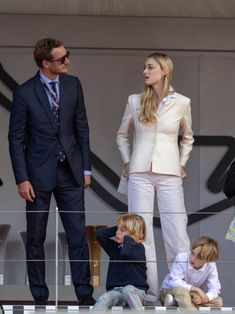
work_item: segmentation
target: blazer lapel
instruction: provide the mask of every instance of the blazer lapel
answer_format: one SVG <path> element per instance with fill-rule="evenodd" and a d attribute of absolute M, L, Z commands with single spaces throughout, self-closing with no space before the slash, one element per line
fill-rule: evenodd
<path fill-rule="evenodd" d="M 35 92 L 38 98 L 39 102 L 43 108 L 45 112 L 53 127 L 57 130 L 58 128 L 52 114 L 50 104 L 46 92 L 40 79 L 39 74 L 37 74 L 35 78 Z"/>

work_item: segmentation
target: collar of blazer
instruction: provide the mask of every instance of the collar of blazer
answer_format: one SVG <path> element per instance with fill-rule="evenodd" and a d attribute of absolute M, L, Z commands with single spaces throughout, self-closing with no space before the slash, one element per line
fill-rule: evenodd
<path fill-rule="evenodd" d="M 169 110 L 169 109 L 175 102 L 177 98 L 177 95 L 174 91 L 174 93 L 167 96 L 163 99 L 163 106 L 159 113 L 156 114 L 158 117 L 165 113 L 165 112 Z"/>

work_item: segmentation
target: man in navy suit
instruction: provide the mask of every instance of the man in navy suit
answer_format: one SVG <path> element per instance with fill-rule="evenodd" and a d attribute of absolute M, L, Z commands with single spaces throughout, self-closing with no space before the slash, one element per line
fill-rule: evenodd
<path fill-rule="evenodd" d="M 89 254 L 85 229 L 84 194 L 84 189 L 90 185 L 91 179 L 91 168 L 88 124 L 81 84 L 78 78 L 67 74 L 69 62 L 69 51 L 65 49 L 62 42 L 51 38 L 43 38 L 36 43 L 34 51 L 34 58 L 39 70 L 37 74 L 16 89 L 13 94 L 13 105 L 10 118 L 9 137 L 10 152 L 14 173 L 20 196 L 26 200 L 27 240 L 26 247 L 27 265 L 30 289 L 36 304 L 45 304 L 50 296 L 45 280 L 45 260 L 44 246 L 51 196 L 54 195 L 67 238 L 72 278 L 79 305 L 93 305 L 95 301 L 92 296 L 93 288 L 90 283 Z"/>

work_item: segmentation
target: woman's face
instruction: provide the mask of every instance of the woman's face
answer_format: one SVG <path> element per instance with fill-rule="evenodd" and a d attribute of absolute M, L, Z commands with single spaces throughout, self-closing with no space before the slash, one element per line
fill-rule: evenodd
<path fill-rule="evenodd" d="M 145 63 L 143 74 L 144 74 L 145 83 L 146 85 L 154 87 L 156 85 L 158 85 L 163 82 L 163 77 L 165 76 L 165 72 L 157 62 L 154 58 L 148 58 Z"/>

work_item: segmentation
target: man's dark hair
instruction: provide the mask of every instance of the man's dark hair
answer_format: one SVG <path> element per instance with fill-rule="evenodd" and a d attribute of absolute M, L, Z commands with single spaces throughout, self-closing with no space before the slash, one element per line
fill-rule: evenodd
<path fill-rule="evenodd" d="M 51 60 L 52 58 L 51 51 L 55 48 L 57 48 L 63 46 L 63 43 L 60 41 L 56 39 L 50 38 L 42 38 L 44 39 L 40 39 L 35 45 L 34 50 L 34 59 L 36 63 L 39 68 L 42 68 L 42 61 L 45 60 Z"/>

